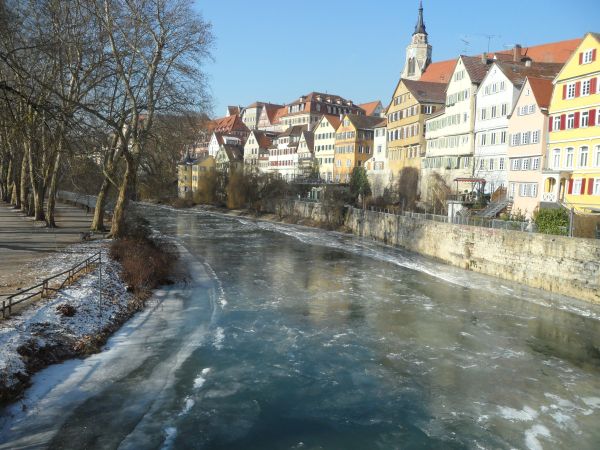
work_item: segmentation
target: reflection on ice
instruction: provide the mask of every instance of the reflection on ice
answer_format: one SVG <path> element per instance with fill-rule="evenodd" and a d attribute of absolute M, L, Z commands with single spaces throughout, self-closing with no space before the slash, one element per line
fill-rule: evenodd
<path fill-rule="evenodd" d="M 600 441 L 600 347 L 600 317 L 598 308 L 558 297 L 446 266 L 392 248 L 342 235 L 301 227 L 227 218 L 202 212 L 148 208 L 144 211 L 159 230 L 176 237 L 189 252 L 197 274 L 193 283 L 164 290 L 152 310 L 137 317 L 111 341 L 109 352 L 43 372 L 39 378 L 56 373 L 45 391 L 37 381 L 27 395 L 28 406 L 43 413 L 27 415 L 15 408 L 5 415 L 1 438 L 5 449 L 38 442 L 72 449 L 95 445 L 124 448 L 204 448 L 209 449 L 342 448 L 346 449 L 433 448 L 597 448 Z"/>

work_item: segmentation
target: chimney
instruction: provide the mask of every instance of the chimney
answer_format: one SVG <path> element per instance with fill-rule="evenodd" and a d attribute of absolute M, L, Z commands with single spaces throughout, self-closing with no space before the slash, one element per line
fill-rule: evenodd
<path fill-rule="evenodd" d="M 481 56 L 481 60 L 482 64 L 487 64 L 487 53 L 483 52 Z"/>
<path fill-rule="evenodd" d="M 530 59 L 526 59 L 525 63 L 526 67 L 531 67 L 532 65 L 532 60 Z"/>
<path fill-rule="evenodd" d="M 522 49 L 521 45 L 517 44 L 515 44 L 515 46 L 513 50 L 513 62 L 520 62 L 522 57 Z"/>

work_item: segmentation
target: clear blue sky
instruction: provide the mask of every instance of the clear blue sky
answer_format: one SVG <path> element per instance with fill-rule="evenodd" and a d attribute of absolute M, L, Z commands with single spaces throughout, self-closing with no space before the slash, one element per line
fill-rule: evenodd
<path fill-rule="evenodd" d="M 289 103 L 301 95 L 314 91 L 335 93 L 358 103 L 379 99 L 386 105 L 393 92 L 403 65 L 406 46 L 410 40 L 417 17 L 418 0 L 306 0 L 299 2 L 280 0 L 197 0 L 196 7 L 213 26 L 216 41 L 213 53 L 215 60 L 207 65 L 210 86 L 214 101 L 213 115 L 222 116 L 227 105 L 247 105 L 257 100 L 278 103 Z M 580 37 L 587 31 L 600 32 L 600 0 L 563 1 L 549 0 L 507 0 L 495 2 L 483 0 L 424 0 L 424 16 L 435 61 L 454 58 L 462 53 L 475 54 L 487 50 L 488 40 L 484 35 L 496 35 L 491 40 L 491 50 L 505 49 L 517 43 L 526 46 Z M 461 38 L 470 41 L 468 48 Z"/>

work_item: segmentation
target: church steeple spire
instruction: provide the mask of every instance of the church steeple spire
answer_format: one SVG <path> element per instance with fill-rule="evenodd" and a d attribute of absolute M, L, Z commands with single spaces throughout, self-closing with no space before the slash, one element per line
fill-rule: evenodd
<path fill-rule="evenodd" d="M 423 9 L 422 0 L 419 1 L 419 15 L 411 41 L 406 51 L 406 56 L 404 69 L 402 74 L 402 78 L 414 80 L 418 80 L 431 62 L 432 48 L 428 41 L 428 36 L 425 25 L 423 15 Z"/>
<path fill-rule="evenodd" d="M 424 22 L 423 13 L 423 9 L 422 0 L 420 0 L 419 7 L 419 11 L 417 23 L 413 35 L 418 34 L 422 34 L 427 35 L 426 28 Z"/>

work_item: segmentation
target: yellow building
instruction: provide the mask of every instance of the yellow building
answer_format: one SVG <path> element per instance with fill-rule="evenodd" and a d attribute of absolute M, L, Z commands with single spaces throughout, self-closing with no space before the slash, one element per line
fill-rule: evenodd
<path fill-rule="evenodd" d="M 554 87 L 549 112 L 550 118 L 546 175 L 545 192 L 557 191 L 558 200 L 580 213 L 600 213 L 600 34 L 588 33 L 554 81 Z"/>
<path fill-rule="evenodd" d="M 202 177 L 215 172 L 216 164 L 215 158 L 206 154 L 197 159 L 193 159 L 188 153 L 178 164 L 178 197 L 186 199 L 191 199 L 194 193 L 198 191 Z"/>
<path fill-rule="evenodd" d="M 425 119 L 441 109 L 444 105 L 446 84 L 400 79 L 387 111 L 388 161 L 392 177 L 396 179 L 403 168 L 408 167 L 415 168 L 420 171 L 421 167 L 421 160 L 425 153 L 425 140 L 424 125 Z"/>
<path fill-rule="evenodd" d="M 370 116 L 346 114 L 336 132 L 334 163 L 334 181 L 344 183 L 349 182 L 352 171 L 355 167 L 362 167 L 367 160 L 372 157 L 374 145 L 374 129 L 386 120 L 382 118 Z"/>

